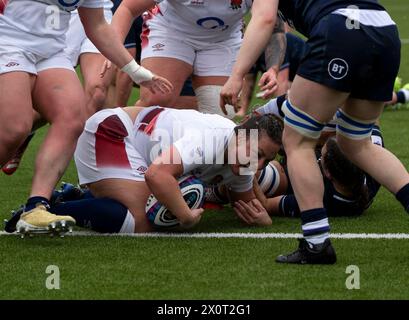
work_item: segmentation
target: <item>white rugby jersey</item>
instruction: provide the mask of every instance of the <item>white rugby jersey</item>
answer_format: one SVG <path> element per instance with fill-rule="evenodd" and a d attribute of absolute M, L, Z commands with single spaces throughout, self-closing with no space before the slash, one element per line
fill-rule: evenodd
<path fill-rule="evenodd" d="M 227 38 L 233 35 L 241 36 L 242 19 L 252 6 L 253 0 L 155 0 L 159 9 L 152 22 L 167 28 L 172 28 L 181 32 L 191 38 L 203 41 L 217 42 Z"/>
<path fill-rule="evenodd" d="M 233 174 L 229 166 L 223 158 L 229 141 L 234 133 L 235 123 L 219 115 L 205 114 L 192 110 L 185 110 L 165 109 L 158 107 L 148 107 L 139 113 L 134 125 L 135 138 L 133 144 L 149 166 L 162 150 L 166 149 L 173 145 L 180 153 L 185 174 L 194 174 L 208 185 L 226 185 L 236 192 L 245 192 L 251 189 L 254 175 L 245 175 L 237 176 Z"/>
<path fill-rule="evenodd" d="M 42 1 L 32 0 L 9 0 L 3 15 L 0 15 L 0 45 L 9 45 L 27 50 L 44 58 L 48 58 L 59 51 L 65 48 L 65 35 L 69 26 L 70 12 L 79 7 L 96 8 L 100 8 L 104 7 L 104 0 L 46 0 Z"/>

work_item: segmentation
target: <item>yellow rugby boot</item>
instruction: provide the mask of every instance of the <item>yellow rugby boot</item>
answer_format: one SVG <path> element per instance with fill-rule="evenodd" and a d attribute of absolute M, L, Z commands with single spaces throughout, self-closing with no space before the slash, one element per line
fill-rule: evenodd
<path fill-rule="evenodd" d="M 63 236 L 67 232 L 71 232 L 73 227 L 76 223 L 75 219 L 70 216 L 62 216 L 53 214 L 47 211 L 46 205 L 40 204 L 33 209 L 29 211 L 22 213 L 16 227 L 17 232 L 21 234 L 23 238 L 26 234 L 30 235 L 35 234 L 46 234 L 48 233 L 52 235 L 56 234 Z"/>

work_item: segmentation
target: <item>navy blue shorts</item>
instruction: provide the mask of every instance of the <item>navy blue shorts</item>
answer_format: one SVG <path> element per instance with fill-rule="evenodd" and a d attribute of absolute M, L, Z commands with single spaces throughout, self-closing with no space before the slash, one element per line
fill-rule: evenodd
<path fill-rule="evenodd" d="M 313 28 L 307 44 L 307 51 L 296 74 L 302 77 L 342 92 L 348 92 L 352 98 L 376 101 L 391 101 L 394 82 L 399 70 L 401 45 L 397 28 L 395 25 L 383 27 L 366 26 L 361 24 L 358 29 L 347 29 L 346 17 L 336 14 L 329 14 L 320 20 Z"/>
<path fill-rule="evenodd" d="M 284 60 L 281 69 L 289 68 L 289 81 L 293 81 L 302 60 L 305 54 L 307 46 L 306 41 L 298 36 L 291 33 L 286 33 L 287 46 Z"/>

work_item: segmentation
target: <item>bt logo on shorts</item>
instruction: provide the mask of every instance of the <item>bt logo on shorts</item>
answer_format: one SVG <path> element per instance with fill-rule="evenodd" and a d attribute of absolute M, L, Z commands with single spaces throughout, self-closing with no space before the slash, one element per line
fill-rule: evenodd
<path fill-rule="evenodd" d="M 340 80 L 344 78 L 348 73 L 349 69 L 349 67 L 348 63 L 344 60 L 340 58 L 336 58 L 332 60 L 331 60 L 328 65 L 328 70 L 329 74 L 332 78 L 336 80 Z"/>

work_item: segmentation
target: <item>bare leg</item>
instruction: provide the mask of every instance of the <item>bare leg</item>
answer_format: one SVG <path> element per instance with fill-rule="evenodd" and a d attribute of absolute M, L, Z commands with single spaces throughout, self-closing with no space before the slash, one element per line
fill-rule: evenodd
<path fill-rule="evenodd" d="M 304 136 L 289 126 L 285 126 L 283 137 L 283 143 L 287 154 L 289 174 L 292 185 L 301 211 L 323 207 L 323 196 L 324 190 L 323 179 L 318 164 L 317 164 L 314 150 L 317 140 L 312 139 Z M 331 120 L 337 109 L 346 99 L 348 94 L 339 92 L 316 83 L 297 76 L 292 86 L 290 93 L 290 100 L 293 105 L 307 113 L 318 121 L 325 123 Z"/>
<path fill-rule="evenodd" d="M 172 58 L 156 57 L 142 59 L 142 66 L 150 70 L 157 75 L 167 78 L 174 86 L 174 91 L 169 94 L 160 94 L 162 93 L 153 94 L 148 88 L 141 87 L 140 94 L 140 98 L 135 105 L 145 107 L 155 105 L 160 105 L 166 107 L 183 108 L 178 98 L 184 83 L 188 77 L 192 74 L 193 69 L 192 66 L 180 60 Z"/>
<path fill-rule="evenodd" d="M 85 119 L 84 114 L 85 107 L 83 90 L 80 82 L 75 73 L 69 70 L 63 69 L 49 69 L 39 73 L 33 93 L 35 108 L 51 125 L 45 138 L 37 154 L 34 177 L 33 178 L 31 196 L 40 196 L 49 199 L 52 191 L 64 172 L 72 157 L 76 144 L 78 138 L 82 131 Z"/>
<path fill-rule="evenodd" d="M 111 70 L 115 68 L 113 68 L 107 71 L 103 78 L 100 77 L 100 71 L 105 59 L 103 55 L 95 53 L 85 53 L 81 55 L 79 60 L 83 77 L 84 77 L 84 88 L 85 92 L 86 106 L 87 118 L 89 117 L 99 110 L 104 108 L 109 86 L 114 75 L 115 70 Z"/>
<path fill-rule="evenodd" d="M 129 75 L 124 72 L 120 70 L 117 70 L 116 77 L 115 100 L 115 106 L 123 107 L 128 106 L 128 101 L 132 91 L 133 86 L 133 82 Z M 128 51 L 134 58 L 136 54 L 136 48 L 127 48 Z"/>
<path fill-rule="evenodd" d="M 370 139 L 360 140 L 353 140 L 349 139 L 337 133 L 337 140 L 345 155 L 355 164 L 373 177 L 377 181 L 384 186 L 391 192 L 395 194 L 404 186 L 409 183 L 409 174 L 401 162 L 391 152 L 372 143 Z M 384 106 L 384 102 L 374 102 L 363 100 L 353 99 L 349 98 L 343 108 L 348 115 L 361 120 L 373 120 L 373 123 L 381 115 Z"/>
<path fill-rule="evenodd" d="M 134 217 L 135 221 L 135 232 L 147 232 L 151 231 L 151 225 L 147 218 L 145 208 L 148 197 L 151 193 L 145 182 L 140 182 L 131 180 L 119 179 L 105 179 L 100 181 L 90 184 L 88 186 L 95 197 L 99 198 L 102 197 L 107 197 L 115 200 L 127 207 Z"/>
<path fill-rule="evenodd" d="M 2 116 L 0 122 L 0 167 L 6 163 L 14 154 L 30 133 L 33 122 L 31 91 L 36 77 L 24 72 L 11 72 L 0 75 L 0 108 L 2 111 Z"/>

